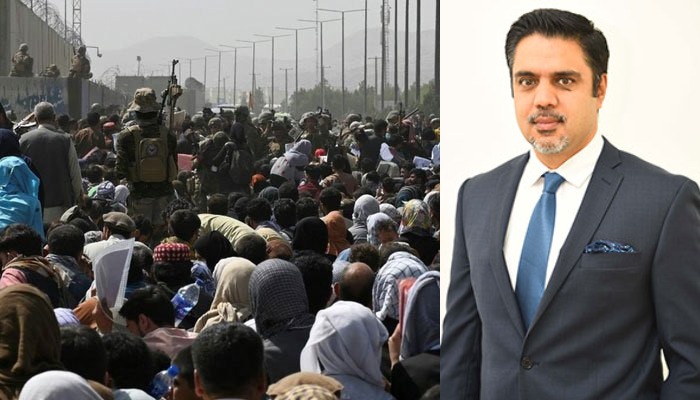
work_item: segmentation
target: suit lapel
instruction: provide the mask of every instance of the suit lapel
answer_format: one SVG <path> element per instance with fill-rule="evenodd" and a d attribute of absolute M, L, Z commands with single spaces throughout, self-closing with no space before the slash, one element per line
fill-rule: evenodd
<path fill-rule="evenodd" d="M 531 326 L 535 325 L 565 281 L 574 266 L 582 255 L 585 247 L 589 242 L 602 221 L 623 179 L 623 175 L 614 169 L 620 162 L 619 151 L 606 140 L 597 164 L 594 170 L 588 187 L 571 229 L 562 247 L 549 282 L 546 288 Z"/>
<path fill-rule="evenodd" d="M 492 244 L 490 257 L 491 263 L 491 270 L 494 275 L 497 286 L 508 313 L 521 336 L 525 336 L 525 331 L 516 297 L 514 293 L 503 252 L 504 242 L 509 222 L 513 204 L 521 176 L 529 158 L 529 153 L 514 160 L 512 167 L 507 169 L 499 177 L 496 188 L 497 193 L 491 217 L 493 223 L 492 236 L 490 242 Z"/>

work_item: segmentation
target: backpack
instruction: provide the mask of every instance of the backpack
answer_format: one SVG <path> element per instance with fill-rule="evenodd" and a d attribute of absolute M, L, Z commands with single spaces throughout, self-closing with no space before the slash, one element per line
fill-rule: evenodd
<path fill-rule="evenodd" d="M 228 173 L 233 183 L 241 185 L 249 185 L 253 173 L 253 158 L 250 152 L 246 150 L 242 150 L 235 148 L 231 148 L 228 152 L 226 162 L 228 165 Z"/>
<path fill-rule="evenodd" d="M 160 136 L 155 138 L 143 138 L 141 128 L 136 125 L 127 128 L 129 132 L 133 135 L 135 142 L 135 164 L 133 172 L 131 175 L 134 182 L 141 182 L 152 183 L 170 181 L 174 178 L 175 169 L 174 162 L 168 148 L 168 130 L 160 127 Z"/>

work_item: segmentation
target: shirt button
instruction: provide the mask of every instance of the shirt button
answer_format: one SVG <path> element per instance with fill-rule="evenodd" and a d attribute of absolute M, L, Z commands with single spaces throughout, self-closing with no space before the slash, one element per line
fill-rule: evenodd
<path fill-rule="evenodd" d="M 527 356 L 522 358 L 520 363 L 521 367 L 527 370 L 529 370 L 533 367 L 533 363 L 531 359 Z"/>

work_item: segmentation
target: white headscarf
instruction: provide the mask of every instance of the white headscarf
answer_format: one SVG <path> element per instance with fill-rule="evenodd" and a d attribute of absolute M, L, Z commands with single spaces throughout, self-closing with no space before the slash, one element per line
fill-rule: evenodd
<path fill-rule="evenodd" d="M 315 322 L 311 329 L 309 339 L 300 356 L 301 371 L 321 372 L 321 364 L 324 368 L 324 374 L 331 375 L 341 374 L 355 376 L 370 384 L 383 388 L 382 374 L 380 370 L 381 356 L 381 348 L 388 338 L 388 332 L 381 322 L 376 318 L 370 310 L 356 302 L 344 301 L 338 301 L 328 308 L 318 312 Z"/>
<path fill-rule="evenodd" d="M 96 391 L 92 389 L 86 380 L 80 376 L 74 373 L 66 371 L 51 370 L 34 376 L 26 382 L 19 396 L 19 400 L 60 400 L 68 399 L 75 400 L 100 400 L 102 399 Z"/>

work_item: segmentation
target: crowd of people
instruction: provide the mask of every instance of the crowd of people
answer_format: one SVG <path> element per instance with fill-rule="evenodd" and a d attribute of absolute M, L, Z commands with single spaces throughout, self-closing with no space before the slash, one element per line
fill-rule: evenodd
<path fill-rule="evenodd" d="M 84 120 L 56 114 L 52 103 L 40 102 L 21 125 L 11 122 L 0 105 L 0 315 L 0 399 L 151 399 L 166 369 L 171 379 L 167 399 L 439 399 L 440 336 L 439 331 L 439 117 L 418 115 L 406 118 L 397 110 L 382 118 L 350 114 L 337 121 L 325 110 L 305 112 L 297 122 L 292 116 L 265 109 L 254 117 L 245 105 L 215 113 L 208 108 L 167 129 L 153 88 L 141 88 L 124 111 L 108 116 L 100 105 L 94 105 Z M 131 250 L 120 307 L 109 307 L 98 290 L 92 263 L 116 245 L 127 245 Z M 183 308 L 183 299 L 193 292 L 195 297 Z M 121 282 L 107 282 L 118 291 Z"/>

